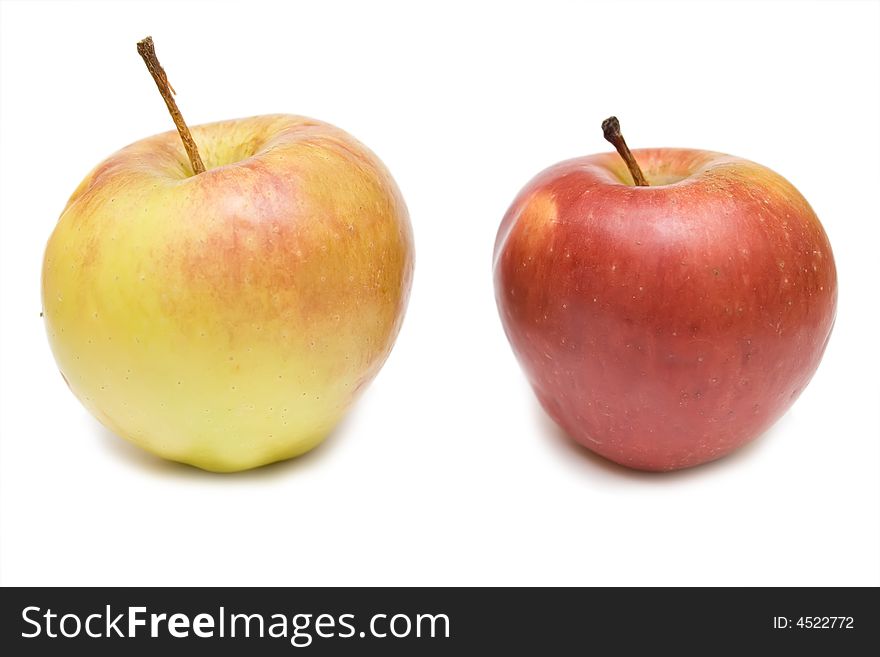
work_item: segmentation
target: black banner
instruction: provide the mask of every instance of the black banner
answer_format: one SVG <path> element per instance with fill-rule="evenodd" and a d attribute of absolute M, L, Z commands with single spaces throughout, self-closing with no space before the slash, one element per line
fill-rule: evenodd
<path fill-rule="evenodd" d="M 848 655 L 880 643 L 880 604 L 876 589 L 573 589 L 523 588 L 482 589 L 364 588 L 314 589 L 310 588 L 124 589 L 123 588 L 3 589 L 0 644 L 7 655 L 62 655 L 74 650 L 93 655 L 138 654 L 143 647 L 165 655 L 222 654 L 361 654 L 440 655 L 480 649 L 528 654 L 585 654 L 591 652 L 630 654 L 637 649 L 674 654 L 714 654 L 737 649 L 757 654 L 818 653 Z"/>

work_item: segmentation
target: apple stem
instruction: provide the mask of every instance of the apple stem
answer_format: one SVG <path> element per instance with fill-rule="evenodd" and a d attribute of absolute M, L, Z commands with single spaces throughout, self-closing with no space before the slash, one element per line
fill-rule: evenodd
<path fill-rule="evenodd" d="M 173 97 L 176 92 L 168 81 L 167 76 L 156 55 L 152 37 L 148 36 L 137 43 L 137 51 L 144 61 L 150 74 L 153 78 L 174 122 L 182 141 L 195 174 L 202 174 L 206 170 L 191 133 Z"/>
<path fill-rule="evenodd" d="M 615 116 L 611 116 L 602 122 L 602 128 L 605 139 L 612 144 L 625 162 L 631 174 L 636 186 L 649 186 L 648 182 L 627 145 L 621 132 L 619 120 Z"/>

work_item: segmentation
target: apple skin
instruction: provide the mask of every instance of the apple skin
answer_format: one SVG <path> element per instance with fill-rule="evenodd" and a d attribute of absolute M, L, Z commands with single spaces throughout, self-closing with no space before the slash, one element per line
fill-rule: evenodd
<path fill-rule="evenodd" d="M 760 435 L 786 411 L 810 381 L 822 357 L 834 323 L 837 298 L 836 270 L 829 241 L 815 213 L 796 189 L 781 176 L 758 164 L 719 153 L 682 149 L 645 149 L 633 151 L 651 186 L 635 187 L 622 159 L 613 153 L 577 158 L 550 167 L 526 185 L 504 217 L 495 243 L 494 266 L 496 298 L 504 330 L 544 410 L 578 443 L 619 464 L 647 471 L 677 470 L 717 459 Z"/>
<path fill-rule="evenodd" d="M 176 131 L 153 136 L 124 148 L 96 167 L 75 190 L 49 239 L 44 258 L 42 284 L 43 311 L 52 351 L 69 387 L 92 414 L 115 433 L 160 456 L 215 471 L 237 471 L 296 456 L 314 447 L 332 430 L 366 384 L 376 375 L 392 348 L 407 305 L 413 270 L 413 240 L 407 209 L 392 177 L 375 155 L 345 132 L 319 121 L 290 115 L 273 115 L 196 126 L 191 129 L 208 171 L 195 177 Z"/>

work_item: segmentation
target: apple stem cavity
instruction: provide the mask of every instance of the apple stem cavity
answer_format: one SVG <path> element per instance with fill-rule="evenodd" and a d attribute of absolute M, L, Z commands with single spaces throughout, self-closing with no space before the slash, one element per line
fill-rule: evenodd
<path fill-rule="evenodd" d="M 627 145 L 621 132 L 619 120 L 614 115 L 602 121 L 602 127 L 604 138 L 612 144 L 625 162 L 631 174 L 636 186 L 649 186 L 648 182 Z"/>
<path fill-rule="evenodd" d="M 156 55 L 152 37 L 148 36 L 137 43 L 137 51 L 144 61 L 150 74 L 153 78 L 174 122 L 182 141 L 195 175 L 202 173 L 206 170 L 191 133 L 173 97 L 176 92 L 168 81 L 167 76 Z"/>

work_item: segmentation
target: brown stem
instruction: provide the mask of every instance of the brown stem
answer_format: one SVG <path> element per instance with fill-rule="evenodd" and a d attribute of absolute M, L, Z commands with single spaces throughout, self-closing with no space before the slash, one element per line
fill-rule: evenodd
<path fill-rule="evenodd" d="M 616 149 L 625 162 L 632 176 L 636 186 L 649 186 L 648 182 L 622 136 L 618 119 L 613 116 L 603 121 L 602 128 L 605 139 L 611 143 Z"/>
<path fill-rule="evenodd" d="M 156 55 L 152 37 L 148 36 L 137 43 L 137 51 L 144 61 L 162 96 L 178 131 L 195 174 L 199 174 L 205 171 L 205 167 L 201 159 L 195 142 L 173 97 L 176 92 L 168 81 L 167 76 Z"/>

